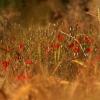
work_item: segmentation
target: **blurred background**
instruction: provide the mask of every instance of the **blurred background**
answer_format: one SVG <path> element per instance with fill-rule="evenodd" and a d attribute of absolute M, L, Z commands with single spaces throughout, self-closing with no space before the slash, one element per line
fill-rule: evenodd
<path fill-rule="evenodd" d="M 40 23 L 44 23 L 48 20 L 55 22 L 53 21 L 60 19 L 66 15 L 68 16 L 70 13 L 70 12 L 74 13 L 74 11 L 83 13 L 83 14 L 87 12 L 92 12 L 94 14 L 97 10 L 98 7 L 99 9 L 100 1 L 98 0 L 75 0 L 77 1 L 73 0 L 0 0 L 0 10 L 1 8 L 0 12 L 1 14 L 7 12 L 5 13 L 9 15 L 10 18 L 11 16 L 15 17 L 15 14 L 19 20 L 20 18 L 20 22 L 25 24 L 26 22 L 26 25 L 31 22 L 35 23 L 39 22 Z M 3 8 L 3 12 L 2 10 Z M 16 11 L 16 15 L 15 13 Z M 80 15 L 82 15 L 81 13 Z"/>

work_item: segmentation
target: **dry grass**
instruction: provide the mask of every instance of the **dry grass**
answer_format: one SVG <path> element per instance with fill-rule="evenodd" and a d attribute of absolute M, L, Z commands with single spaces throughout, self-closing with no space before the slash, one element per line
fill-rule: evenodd
<path fill-rule="evenodd" d="M 98 30 L 96 31 L 95 27 L 90 28 L 91 25 L 79 20 L 72 23 L 72 28 L 64 18 L 60 24 L 59 23 L 51 24 L 49 21 L 46 26 L 36 25 L 32 25 L 30 24 L 28 28 L 23 28 L 22 26 L 17 24 L 13 24 L 10 29 L 1 27 L 5 29 L 0 30 L 3 34 L 0 33 L 2 35 L 0 39 L 0 84 L 1 88 L 0 93 L 0 100 L 99 100 L 100 98 L 100 77 L 99 79 L 100 73 L 100 67 L 99 69 L 100 63 L 100 45 L 99 47 L 100 38 L 98 38 L 99 33 Z M 87 27 L 83 27 L 85 26 L 82 24 L 86 24 Z"/>

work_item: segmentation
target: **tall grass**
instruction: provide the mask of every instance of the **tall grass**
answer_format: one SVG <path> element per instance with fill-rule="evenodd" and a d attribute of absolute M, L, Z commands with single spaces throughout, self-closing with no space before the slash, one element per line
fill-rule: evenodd
<path fill-rule="evenodd" d="M 100 78 L 99 79 L 100 74 L 99 70 L 100 62 L 100 51 L 99 53 L 100 48 L 98 43 L 99 39 L 98 41 L 96 38 L 98 34 L 96 30 L 94 33 L 95 28 L 85 27 L 84 25 L 88 23 L 80 22 L 75 21 L 75 25 L 71 26 L 67 23 L 66 19 L 63 19 L 61 23 L 57 23 L 53 24 L 48 21 L 48 23 L 46 26 L 38 25 L 34 25 L 30 24 L 29 27 L 25 28 L 18 24 L 13 24 L 13 26 L 11 26 L 11 29 L 7 29 L 7 28 L 2 31 L 4 36 L 0 40 L 1 40 L 0 47 L 0 70 L 1 82 L 4 78 L 5 81 L 0 84 L 2 86 L 3 83 L 3 88 L 4 94 L 0 92 L 1 95 L 7 95 L 10 100 L 81 100 L 79 99 L 86 100 L 99 100 L 100 98 L 99 94 L 100 92 L 100 82 L 99 84 Z M 98 12 L 98 21 L 99 19 L 99 10 Z M 92 32 L 91 30 L 93 29 L 94 29 Z M 81 30 L 86 30 L 84 31 Z"/>

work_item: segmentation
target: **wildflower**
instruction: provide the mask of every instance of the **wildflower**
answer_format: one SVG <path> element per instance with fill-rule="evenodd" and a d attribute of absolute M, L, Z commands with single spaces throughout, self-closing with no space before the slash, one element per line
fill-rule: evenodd
<path fill-rule="evenodd" d="M 58 34 L 57 37 L 58 41 L 60 42 L 64 41 L 65 37 L 63 34 Z"/>
<path fill-rule="evenodd" d="M 26 59 L 28 60 L 25 60 L 25 64 L 28 65 L 34 64 L 32 63 L 34 62 L 30 59 Z"/>
<path fill-rule="evenodd" d="M 21 74 L 17 76 L 16 79 L 20 81 L 24 81 L 28 79 L 28 76 L 24 74 Z"/>
<path fill-rule="evenodd" d="M 80 48 L 79 47 L 75 47 L 71 50 L 75 53 L 79 53 L 80 52 Z"/>
<path fill-rule="evenodd" d="M 92 38 L 86 35 L 83 37 L 83 41 L 88 44 L 92 44 L 93 41 Z"/>
<path fill-rule="evenodd" d="M 78 43 L 75 41 L 71 43 L 68 47 L 75 53 L 79 53 L 80 52 L 80 48 Z"/>
<path fill-rule="evenodd" d="M 2 61 L 2 66 L 5 71 L 7 71 L 8 67 L 10 63 L 9 61 Z"/>
<path fill-rule="evenodd" d="M 89 47 L 85 49 L 85 52 L 90 53 L 92 52 L 92 48 Z"/>
<path fill-rule="evenodd" d="M 21 42 L 18 47 L 19 51 L 23 51 L 25 47 L 23 42 Z"/>
<path fill-rule="evenodd" d="M 59 43 L 55 43 L 50 46 L 54 49 L 59 49 L 60 48 L 60 44 Z"/>

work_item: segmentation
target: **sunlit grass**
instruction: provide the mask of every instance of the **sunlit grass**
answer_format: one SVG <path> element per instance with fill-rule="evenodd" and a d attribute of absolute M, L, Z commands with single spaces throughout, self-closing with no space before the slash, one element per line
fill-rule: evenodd
<path fill-rule="evenodd" d="M 87 34 L 80 29 L 85 27 L 82 27 L 77 29 L 76 30 L 76 26 L 71 27 L 67 27 L 67 20 L 66 22 L 64 18 L 64 22 L 60 23 L 61 24 L 57 23 L 53 24 L 49 22 L 46 26 L 38 25 L 31 25 L 30 23 L 29 27 L 25 28 L 18 24 L 13 24 L 12 28 L 11 29 L 7 29 L 3 30 L 8 34 L 5 34 L 3 39 L 1 39 L 0 48 L 0 72 L 1 82 L 4 78 L 4 81 L 0 84 L 1 88 L 1 90 L 5 92 L 4 93 L 0 92 L 1 96 L 5 96 L 6 93 L 10 99 L 11 100 L 20 100 L 18 99 L 25 100 L 79 100 L 99 100 L 100 98 L 99 94 L 100 92 L 100 77 L 99 79 L 100 74 L 99 70 L 100 62 L 100 48 L 98 43 L 99 39 L 95 38 L 97 37 L 98 33 L 94 32 L 91 32 L 91 29 L 90 29 L 84 28 L 87 30 Z M 82 25 L 78 24 L 79 28 Z M 84 24 L 84 21 L 83 23 L 80 24 Z"/>

